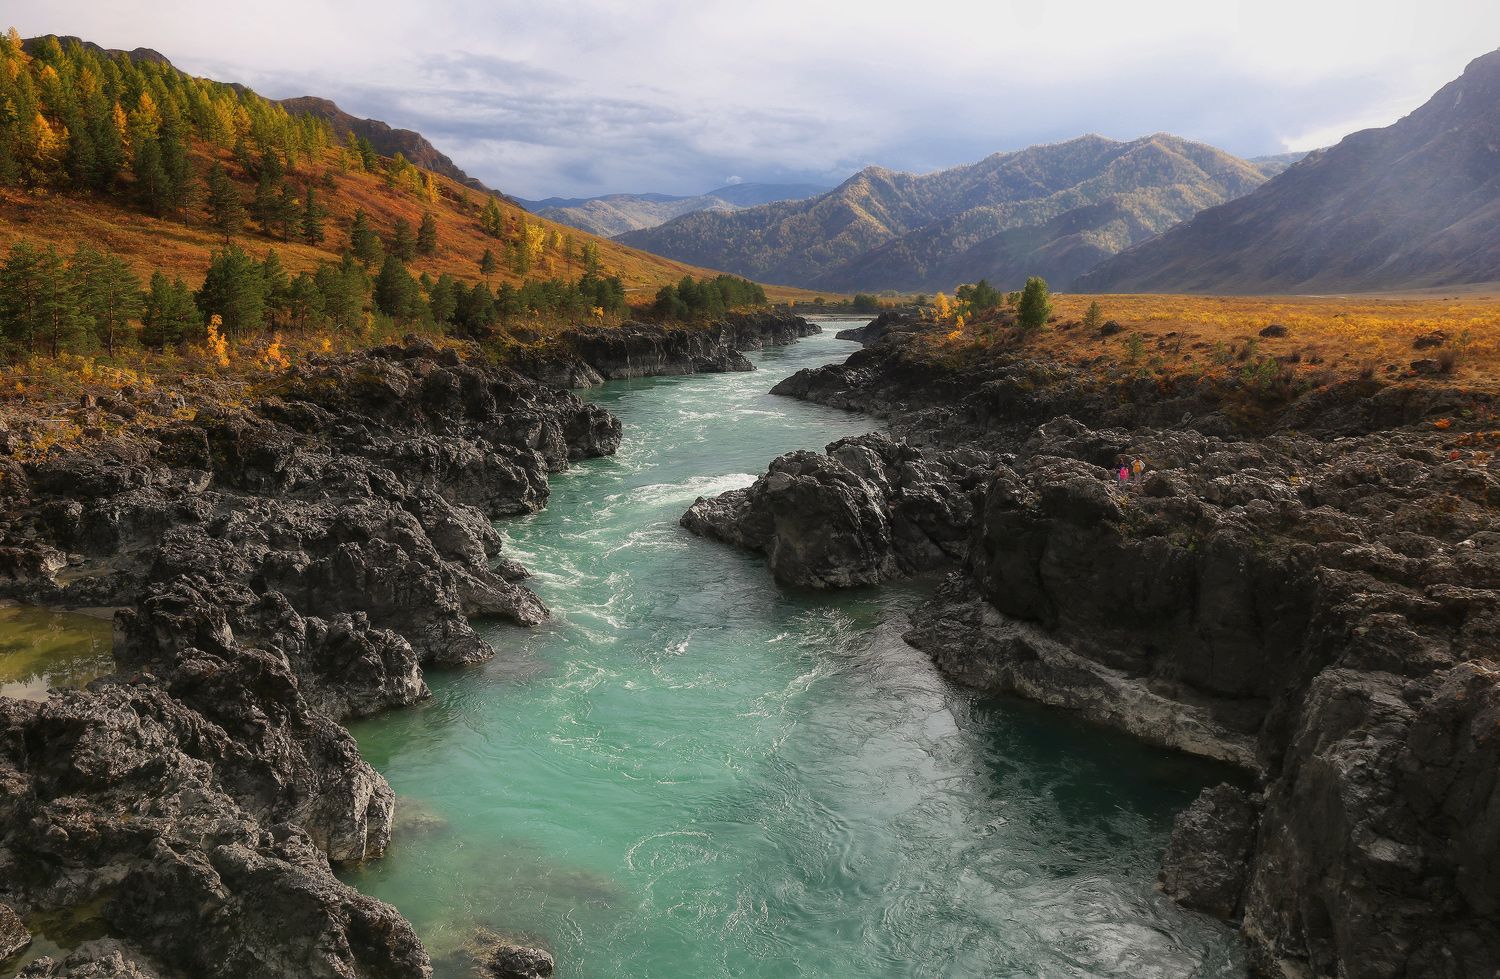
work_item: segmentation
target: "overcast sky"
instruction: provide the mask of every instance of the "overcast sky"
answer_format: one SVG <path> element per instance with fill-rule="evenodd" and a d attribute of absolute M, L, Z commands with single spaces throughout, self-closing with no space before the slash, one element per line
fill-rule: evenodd
<path fill-rule="evenodd" d="M 178 0 L 5 0 L 0 12 L 24 34 L 76 34 L 110 47 L 157 49 L 187 71 L 247 84 L 272 97 L 312 94 L 333 98 L 347 111 L 419 131 L 473 175 L 506 192 L 529 198 L 635 191 L 694 193 L 733 181 L 813 181 L 833 185 L 868 163 L 922 172 L 975 160 L 993 152 L 1095 132 L 1124 139 L 1164 130 L 1248 156 L 1323 146 L 1358 128 L 1388 124 L 1422 103 L 1473 59 L 1500 44 L 1500 1 L 1483 0 L 1074 0 L 1070 2 L 822 0 L 526 0 L 359 0 L 262 0 L 239 4 Z"/>

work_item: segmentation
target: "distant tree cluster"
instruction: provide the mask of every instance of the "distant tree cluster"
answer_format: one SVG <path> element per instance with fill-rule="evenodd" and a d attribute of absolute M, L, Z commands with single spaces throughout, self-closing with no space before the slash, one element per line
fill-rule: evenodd
<path fill-rule="evenodd" d="M 696 280 L 691 276 L 685 276 L 677 285 L 663 285 L 656 295 L 653 310 L 659 317 L 669 320 L 683 320 L 697 318 L 712 318 L 732 309 L 765 304 L 767 300 L 764 290 L 760 285 L 742 278 L 726 275 L 720 275 L 712 279 Z"/>
<path fill-rule="evenodd" d="M 131 189 L 143 208 L 158 216 L 181 214 L 195 202 L 199 189 L 187 157 L 191 139 L 277 159 L 285 170 L 294 170 L 300 161 L 317 155 L 332 142 L 328 124 L 309 115 L 295 115 L 248 90 L 192 77 L 161 63 L 92 51 L 75 42 L 64 48 L 54 37 L 43 38 L 26 50 L 13 27 L 0 41 L 0 185 L 58 187 L 112 192 L 129 176 Z"/>
<path fill-rule="evenodd" d="M 955 298 L 971 318 L 1000 307 L 1005 298 L 1001 292 L 990 285 L 986 279 L 980 279 L 977 283 L 961 285 L 955 290 Z"/>
<path fill-rule="evenodd" d="M 853 297 L 852 304 L 852 309 L 857 312 L 864 313 L 875 313 L 879 311 L 880 307 L 879 298 L 871 294 L 859 293 Z"/>
<path fill-rule="evenodd" d="M 157 271 L 145 289 L 124 259 L 84 246 L 69 256 L 20 241 L 0 265 L 0 337 L 10 355 L 48 355 L 99 350 L 112 354 L 123 346 L 140 345 L 157 349 L 205 340 L 205 324 L 217 316 L 219 332 L 228 340 L 239 340 L 269 330 L 325 331 L 353 336 L 363 329 L 370 315 L 384 315 L 399 324 L 423 324 L 474 337 L 510 317 L 531 316 L 583 319 L 626 312 L 625 288 L 618 277 L 584 274 L 575 280 L 553 279 L 502 285 L 494 292 L 486 282 L 464 283 L 450 275 L 414 277 L 394 250 L 383 254 L 378 273 L 372 276 L 351 249 L 341 259 L 292 276 L 272 249 L 259 260 L 234 244 L 215 252 L 198 289 Z"/>

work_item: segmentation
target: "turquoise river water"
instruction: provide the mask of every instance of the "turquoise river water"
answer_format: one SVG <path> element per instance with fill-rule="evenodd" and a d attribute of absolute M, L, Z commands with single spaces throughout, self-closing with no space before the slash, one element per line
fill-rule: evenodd
<path fill-rule="evenodd" d="M 1173 906 L 1152 889 L 1173 813 L 1222 772 L 1024 703 L 981 696 L 950 684 L 886 622 L 919 601 L 922 584 L 834 595 L 789 593 L 776 587 L 761 560 L 687 534 L 676 522 L 695 497 L 749 484 L 775 455 L 879 427 L 872 419 L 766 394 L 774 382 L 800 368 L 842 359 L 855 347 L 828 334 L 754 356 L 756 373 L 614 382 L 588 394 L 623 420 L 626 439 L 617 457 L 586 462 L 557 477 L 545 512 L 503 523 L 509 553 L 535 572 L 532 583 L 556 616 L 541 629 L 490 628 L 500 656 L 475 670 L 431 676 L 432 701 L 354 725 L 362 749 L 399 794 L 397 836 L 386 858 L 345 872 L 346 880 L 403 910 L 432 950 L 440 976 L 460 976 L 460 949 L 479 927 L 548 947 L 566 979 L 709 979 L 713 977 L 1160 977 L 1244 975 L 1238 943 L 1227 927 Z"/>

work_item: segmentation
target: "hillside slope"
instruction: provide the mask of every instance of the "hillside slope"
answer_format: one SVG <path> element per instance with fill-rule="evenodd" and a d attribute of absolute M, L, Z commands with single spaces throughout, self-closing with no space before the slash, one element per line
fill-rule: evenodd
<path fill-rule="evenodd" d="M 0 154 L 11 160 L 12 181 L 0 181 L 0 253 L 21 239 L 67 253 L 83 242 L 119 254 L 143 277 L 158 269 L 196 285 L 225 237 L 211 226 L 205 191 L 209 171 L 220 165 L 252 215 L 257 179 L 276 125 L 307 140 L 286 157 L 284 183 L 299 209 L 311 191 L 322 213 L 325 238 L 313 245 L 300 234 L 267 234 L 252 218 L 231 240 L 257 256 L 274 247 L 287 270 L 296 273 L 339 258 L 347 244 L 355 212 L 364 210 L 374 231 L 389 243 L 399 220 L 416 229 L 430 212 L 437 228 L 437 249 L 410 262 L 413 273 L 450 274 L 470 282 L 480 279 L 479 259 L 491 249 L 501 265 L 489 277 L 493 284 L 582 274 L 584 245 L 596 250 L 602 273 L 620 276 L 629 291 L 641 297 L 685 275 L 703 276 L 707 270 L 651 255 L 535 217 L 504 197 L 477 191 L 456 176 L 424 167 L 395 168 L 387 158 L 368 169 L 335 141 L 339 128 L 320 111 L 299 115 L 299 106 L 325 110 L 333 103 L 303 99 L 272 102 L 243 87 L 187 77 L 155 51 L 118 52 L 72 38 L 43 37 L 23 42 L 22 53 L 5 50 L 4 58 L 19 59 L 27 88 L 12 88 L 10 96 L 30 98 L 63 146 L 46 154 L 37 149 L 35 133 L 0 125 Z M 83 76 L 122 79 L 93 97 L 126 105 L 134 121 L 140 97 L 149 93 L 154 107 L 177 120 L 192 186 L 179 205 L 155 210 L 142 205 L 139 180 L 129 164 L 84 190 L 68 182 L 75 137 L 87 132 L 74 107 L 74 133 L 53 104 Z M 423 161 L 422 145 L 431 148 L 418 134 L 384 128 L 414 152 L 407 159 Z M 529 236 L 533 257 L 523 272 L 507 260 L 510 254 Z M 492 199 L 500 217 L 487 232 L 483 214 Z M 231 120 L 215 135 L 198 118 Z M 59 78 L 61 88 L 32 84 L 32 79 Z"/>
<path fill-rule="evenodd" d="M 701 195 L 683 196 L 652 193 L 642 194 L 618 194 L 589 198 L 551 198 L 539 201 L 520 201 L 540 216 L 602 236 L 615 236 L 631 231 L 654 227 L 679 216 L 706 210 L 731 211 L 783 200 L 800 200 L 826 192 L 828 187 L 805 184 L 757 184 L 745 183 L 721 187 Z"/>
<path fill-rule="evenodd" d="M 1424 105 L 1391 126 L 1354 133 L 1332 148 L 1314 153 L 1246 197 L 1206 211 L 1186 223 L 1111 260 L 1079 281 L 1079 288 L 1102 292 L 1312 293 L 1406 289 L 1500 280 L 1500 50 L 1473 60 L 1460 78 L 1445 86 Z"/>
<path fill-rule="evenodd" d="M 1125 143 L 1094 135 L 989 157 L 975 164 L 921 175 L 868 167 L 833 191 L 807 201 L 778 203 L 734 213 L 702 212 L 678 218 L 657 228 L 619 235 L 622 242 L 684 260 L 706 263 L 764 280 L 829 290 L 881 289 L 936 290 L 984 277 L 1007 287 L 1018 286 L 1027 274 L 1045 274 L 1062 284 L 1104 258 L 1165 229 L 1203 208 L 1249 193 L 1266 178 L 1254 165 L 1213 148 L 1160 133 Z"/>
<path fill-rule="evenodd" d="M 481 181 L 469 175 L 419 133 L 407 129 L 395 128 L 380 120 L 358 118 L 342 110 L 333 101 L 313 96 L 301 96 L 278 101 L 290 113 L 310 115 L 324 120 L 330 124 L 336 137 L 341 141 L 350 133 L 368 139 L 381 156 L 391 157 L 399 152 L 415 165 L 449 178 L 457 183 L 483 191 L 491 191 Z"/>

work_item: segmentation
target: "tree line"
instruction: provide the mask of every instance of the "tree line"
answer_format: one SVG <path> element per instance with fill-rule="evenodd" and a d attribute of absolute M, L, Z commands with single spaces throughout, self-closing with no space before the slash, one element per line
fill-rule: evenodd
<path fill-rule="evenodd" d="M 580 318 L 623 314 L 627 309 L 625 291 L 619 277 L 585 273 L 575 280 L 549 279 L 491 289 L 485 281 L 463 282 L 449 274 L 414 276 L 394 250 L 384 255 L 374 275 L 352 251 L 293 276 L 284 268 L 274 248 L 258 259 L 234 244 L 215 252 L 197 290 L 157 270 L 145 286 L 124 259 L 84 244 L 66 256 L 53 247 L 19 241 L 0 265 L 0 339 L 11 356 L 103 350 L 112 355 L 122 347 L 139 345 L 155 349 L 204 342 L 208 321 L 218 316 L 218 331 L 233 341 L 271 330 L 323 331 L 357 336 L 379 316 L 397 324 L 437 327 L 463 336 L 479 336 L 507 318 L 526 315 Z"/>
<path fill-rule="evenodd" d="M 695 280 L 690 274 L 677 283 L 661 286 L 656 295 L 652 310 L 664 320 L 684 320 L 719 316 L 731 309 L 747 306 L 764 305 L 767 301 L 764 289 L 758 284 L 738 277 L 722 274 L 712 279 Z"/>

